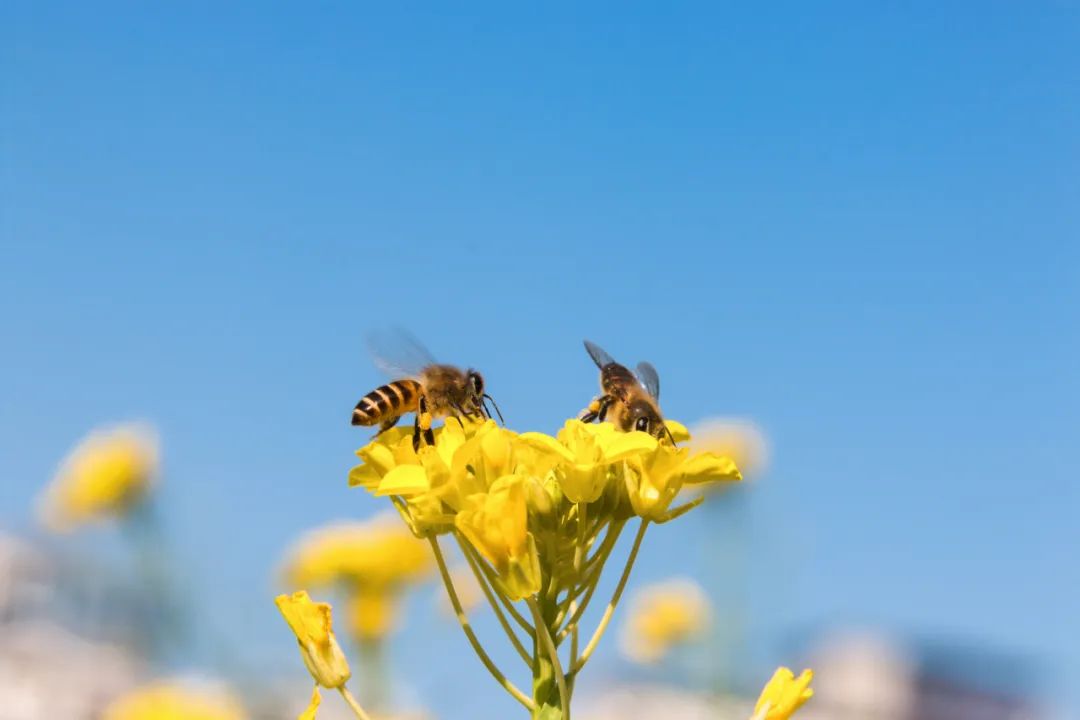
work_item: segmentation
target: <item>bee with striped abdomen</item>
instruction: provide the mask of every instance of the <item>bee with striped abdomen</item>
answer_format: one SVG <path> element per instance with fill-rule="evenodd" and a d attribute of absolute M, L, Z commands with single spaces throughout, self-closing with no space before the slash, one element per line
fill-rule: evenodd
<path fill-rule="evenodd" d="M 437 363 L 422 345 L 403 333 L 396 333 L 386 341 L 369 343 L 377 366 L 387 374 L 398 378 L 371 391 L 360 400 L 352 413 L 352 424 L 358 426 L 378 426 L 381 433 L 394 426 L 405 413 L 414 412 L 413 448 L 419 450 L 421 435 L 429 445 L 434 443 L 434 434 L 431 428 L 433 420 L 440 417 L 470 417 L 486 419 L 491 417 L 485 402 L 490 401 L 502 422 L 502 416 L 490 395 L 485 392 L 483 377 L 473 369 L 463 370 L 455 366 Z"/>
<path fill-rule="evenodd" d="M 664 422 L 659 407 L 659 378 L 656 369 L 648 362 L 638 363 L 635 373 L 617 362 L 597 344 L 587 340 L 583 344 L 600 371 L 601 395 L 597 396 L 579 416 L 583 422 L 610 421 L 621 431 L 628 432 L 635 430 L 645 432 L 659 439 L 666 437 L 674 443 L 674 438 Z"/>

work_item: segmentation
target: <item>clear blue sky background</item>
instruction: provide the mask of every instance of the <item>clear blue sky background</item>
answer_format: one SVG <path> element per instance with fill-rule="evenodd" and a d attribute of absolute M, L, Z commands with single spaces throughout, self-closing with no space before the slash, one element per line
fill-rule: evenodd
<path fill-rule="evenodd" d="M 553 430 L 594 392 L 595 372 L 579 344 L 588 335 L 622 358 L 650 358 L 663 374 L 666 413 L 689 422 L 715 413 L 755 418 L 774 447 L 771 473 L 749 496 L 744 521 L 751 569 L 729 581 L 747 586 L 755 674 L 788 658 L 784 638 L 822 623 L 855 622 L 982 645 L 1039 660 L 1045 690 L 1079 706 L 1080 647 L 1077 490 L 1080 239 L 1080 7 L 1075 3 L 777 3 L 726 9 L 713 4 L 473 5 L 467 10 L 329 3 L 293 6 L 5 3 L 0 13 L 0 223 L 0 527 L 32 533 L 31 501 L 65 450 L 100 422 L 144 417 L 157 423 L 165 441 L 167 523 L 194 575 L 251 663 L 302 676 L 294 646 L 271 604 L 276 557 L 296 534 L 327 519 L 369 515 L 381 506 L 344 486 L 353 451 L 368 435 L 347 425 L 352 404 L 379 379 L 363 350 L 367 330 L 403 323 L 446 360 L 481 365 L 512 426 Z M 394 662 L 414 669 L 411 690 L 446 717 L 503 716 L 512 707 L 473 661 L 457 631 L 420 618 L 401 637 Z M 644 555 L 639 580 L 679 572 L 706 575 L 716 514 L 659 531 Z M 594 670 L 598 678 L 621 671 L 611 642 Z M 85 534 L 82 549 L 111 548 L 109 531 Z"/>

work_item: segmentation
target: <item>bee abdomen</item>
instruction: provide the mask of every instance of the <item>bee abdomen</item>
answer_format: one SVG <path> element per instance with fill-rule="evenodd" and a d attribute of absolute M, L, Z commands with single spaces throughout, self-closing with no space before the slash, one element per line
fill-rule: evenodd
<path fill-rule="evenodd" d="M 415 411 L 421 388 L 420 383 L 412 380 L 399 380 L 381 386 L 363 397 L 353 410 L 352 425 L 370 426 L 378 424 L 387 418 L 399 416 L 407 412 Z"/>

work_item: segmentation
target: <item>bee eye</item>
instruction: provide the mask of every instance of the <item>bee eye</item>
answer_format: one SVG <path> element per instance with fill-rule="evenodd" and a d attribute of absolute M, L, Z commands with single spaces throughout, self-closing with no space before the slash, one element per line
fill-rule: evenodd
<path fill-rule="evenodd" d="M 637 419 L 635 425 L 635 429 L 639 431 L 648 432 L 650 424 L 648 417 L 641 416 Z"/>
<path fill-rule="evenodd" d="M 478 395 L 483 393 L 483 381 L 481 377 L 478 373 L 472 373 L 470 377 L 473 387 L 475 391 Z"/>

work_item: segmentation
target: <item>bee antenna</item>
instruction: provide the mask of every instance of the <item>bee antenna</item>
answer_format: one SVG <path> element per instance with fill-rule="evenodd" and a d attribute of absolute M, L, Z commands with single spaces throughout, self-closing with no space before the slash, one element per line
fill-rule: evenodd
<path fill-rule="evenodd" d="M 663 423 L 664 430 L 671 441 L 673 446 L 677 446 L 676 441 L 672 433 L 666 424 L 667 423 Z"/>
<path fill-rule="evenodd" d="M 485 393 L 482 396 L 485 401 L 490 401 L 496 412 L 499 418 L 500 424 L 505 425 L 505 422 L 500 410 L 499 409 L 497 404 L 489 394 Z M 489 412 L 489 418 L 490 416 L 490 410 Z"/>

